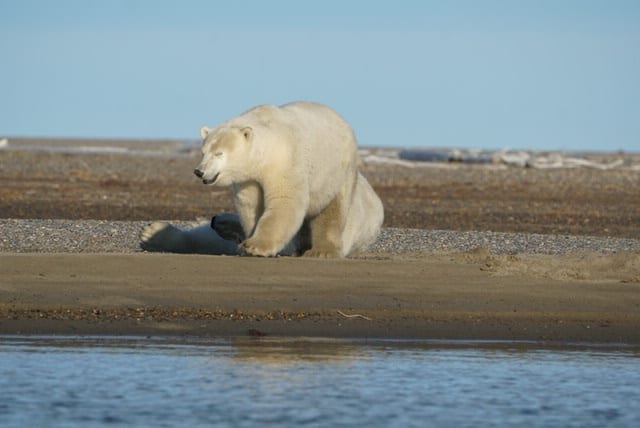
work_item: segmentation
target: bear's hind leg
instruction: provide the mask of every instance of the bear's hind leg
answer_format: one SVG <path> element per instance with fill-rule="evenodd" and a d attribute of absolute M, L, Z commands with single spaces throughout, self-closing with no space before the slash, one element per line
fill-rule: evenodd
<path fill-rule="evenodd" d="M 332 258 L 344 256 L 342 241 L 342 235 L 346 218 L 344 195 L 338 195 L 323 211 L 310 221 L 311 233 L 311 249 L 305 252 L 304 256 L 311 257 Z"/>

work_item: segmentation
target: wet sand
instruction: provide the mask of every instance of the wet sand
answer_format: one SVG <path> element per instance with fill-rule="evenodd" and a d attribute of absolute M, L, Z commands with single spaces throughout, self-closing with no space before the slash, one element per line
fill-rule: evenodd
<path fill-rule="evenodd" d="M 603 171 L 584 169 L 540 170 L 509 167 L 458 165 L 413 169 L 396 166 L 364 165 L 363 170 L 383 199 L 386 212 L 384 243 L 369 253 L 345 260 L 315 260 L 300 258 L 266 259 L 142 253 L 135 245 L 141 224 L 154 220 L 189 221 L 232 209 L 229 190 L 203 187 L 191 173 L 196 156 L 133 156 L 114 154 L 74 154 L 0 150 L 0 216 L 3 220 L 0 247 L 0 334 L 183 334 L 207 336 L 236 335 L 507 340 L 627 343 L 640 344 L 640 200 L 637 193 L 640 183 L 640 172 L 626 169 Z M 53 219 L 66 219 L 54 224 L 70 233 L 50 233 L 46 221 Z M 423 242 L 407 250 L 406 240 L 433 240 L 438 235 L 443 243 Z M 96 220 L 106 228 L 87 226 Z M 493 242 L 473 239 L 490 235 Z M 480 242 L 467 248 L 463 242 Z"/>

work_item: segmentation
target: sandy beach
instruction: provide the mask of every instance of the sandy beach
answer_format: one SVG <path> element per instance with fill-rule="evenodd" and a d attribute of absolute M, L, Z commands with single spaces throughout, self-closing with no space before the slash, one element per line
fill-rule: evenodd
<path fill-rule="evenodd" d="M 446 163 L 417 167 L 363 162 L 362 169 L 385 204 L 385 225 L 379 241 L 367 252 L 342 261 L 298 258 L 260 259 L 256 258 L 145 253 L 138 247 L 138 234 L 150 221 L 167 220 L 187 227 L 214 214 L 233 211 L 229 190 L 204 187 L 192 173 L 198 154 L 187 152 L 176 154 L 174 142 L 158 142 L 171 153 L 70 152 L 45 150 L 0 150 L 0 269 L 0 334 L 180 334 L 204 336 L 300 336 L 382 338 L 517 340 L 640 344 L 640 171 L 636 167 L 639 156 L 619 154 L 599 155 L 603 163 L 621 160 L 619 168 L 603 170 L 585 167 L 537 169 L 498 164 Z M 130 146 L 120 141 L 124 151 Z"/>

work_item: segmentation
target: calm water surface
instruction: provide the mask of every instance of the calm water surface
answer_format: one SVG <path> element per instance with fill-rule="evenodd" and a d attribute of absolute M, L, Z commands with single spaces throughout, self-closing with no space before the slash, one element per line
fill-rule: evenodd
<path fill-rule="evenodd" d="M 102 338 L 0 337 L 0 426 L 98 426 L 102 425 L 191 426 L 214 424 L 221 426 L 500 426 L 640 426 L 640 350 L 628 347 L 597 348 L 587 347 L 542 348 L 534 344 L 356 341 L 260 339 L 210 340 L 163 338 Z"/>

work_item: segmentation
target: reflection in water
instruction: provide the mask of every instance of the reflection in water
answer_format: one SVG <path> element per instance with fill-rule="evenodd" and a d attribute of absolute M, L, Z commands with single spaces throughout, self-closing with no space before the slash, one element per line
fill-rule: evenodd
<path fill-rule="evenodd" d="M 260 365 L 283 366 L 298 365 L 302 363 L 333 364 L 348 363 L 364 357 L 364 348 L 353 342 L 330 339 L 275 339 L 265 338 L 257 339 L 238 338 L 229 343 L 238 351 L 234 356 L 235 362 L 252 363 Z"/>
<path fill-rule="evenodd" d="M 117 338 L 29 338 L 1 337 L 0 342 L 0 426 L 51 425 L 184 425 L 225 424 L 234 426 L 293 425 L 333 426 L 338 425 L 423 425 L 426 420 L 432 425 L 513 425 L 640 426 L 640 387 L 640 355 L 636 348 L 540 348 L 533 344 L 357 341 L 247 338 L 228 340 Z"/>

